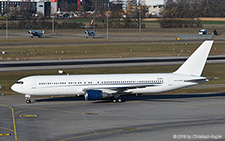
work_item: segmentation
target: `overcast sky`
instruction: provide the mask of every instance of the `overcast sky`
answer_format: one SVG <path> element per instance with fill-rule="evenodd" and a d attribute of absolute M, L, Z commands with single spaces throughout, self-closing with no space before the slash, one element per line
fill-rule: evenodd
<path fill-rule="evenodd" d="M 165 0 L 145 0 L 147 5 L 154 5 L 159 4 L 163 4 L 163 1 Z"/>

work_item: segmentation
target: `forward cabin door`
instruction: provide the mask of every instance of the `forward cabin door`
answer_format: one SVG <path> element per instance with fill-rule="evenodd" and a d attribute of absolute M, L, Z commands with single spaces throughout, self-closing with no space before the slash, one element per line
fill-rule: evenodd
<path fill-rule="evenodd" d="M 32 89 L 36 89 L 37 85 L 36 81 L 34 79 L 32 82 Z"/>
<path fill-rule="evenodd" d="M 170 76 L 170 78 L 168 78 L 168 86 L 173 86 L 173 80 Z"/>

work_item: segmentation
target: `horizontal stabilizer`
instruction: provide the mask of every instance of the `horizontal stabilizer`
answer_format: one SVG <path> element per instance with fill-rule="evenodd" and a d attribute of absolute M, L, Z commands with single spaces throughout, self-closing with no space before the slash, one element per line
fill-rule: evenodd
<path fill-rule="evenodd" d="M 210 80 L 206 78 L 201 78 L 203 79 L 196 79 L 188 80 L 184 80 L 184 82 L 188 82 L 197 83 L 208 82 Z"/>

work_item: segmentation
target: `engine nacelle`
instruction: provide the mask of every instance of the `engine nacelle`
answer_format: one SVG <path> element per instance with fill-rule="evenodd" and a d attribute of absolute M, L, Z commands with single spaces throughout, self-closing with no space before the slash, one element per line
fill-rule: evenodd
<path fill-rule="evenodd" d="M 85 100 L 100 100 L 110 98 L 114 95 L 111 94 L 106 94 L 104 93 L 100 90 L 87 90 L 85 94 Z"/>

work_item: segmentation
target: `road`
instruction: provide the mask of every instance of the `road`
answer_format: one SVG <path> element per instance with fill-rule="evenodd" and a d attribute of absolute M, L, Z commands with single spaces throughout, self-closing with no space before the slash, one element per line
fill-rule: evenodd
<path fill-rule="evenodd" d="M 144 57 L 124 58 L 108 58 L 88 59 L 78 59 L 58 60 L 43 60 L 23 61 L 1 61 L 0 64 L 0 71 L 13 71 L 32 70 L 36 70 L 55 69 L 66 69 L 85 68 L 89 68 L 110 67 L 119 67 L 142 66 L 151 65 L 149 66 L 158 65 L 179 65 L 183 63 L 188 57 L 189 56 L 178 56 L 180 57 L 174 56 L 169 56 L 165 57 Z M 208 61 L 208 63 L 225 63 L 225 55 L 212 55 L 214 56 L 209 56 Z"/>

